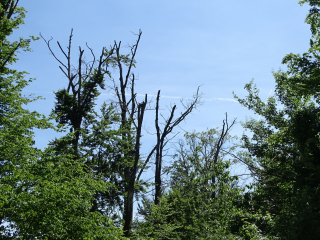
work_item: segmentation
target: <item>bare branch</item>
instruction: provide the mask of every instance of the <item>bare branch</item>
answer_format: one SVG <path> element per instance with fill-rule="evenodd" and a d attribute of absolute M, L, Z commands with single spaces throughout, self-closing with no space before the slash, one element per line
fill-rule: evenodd
<path fill-rule="evenodd" d="M 134 60 L 138 46 L 142 33 L 141 28 L 139 31 L 138 38 L 136 44 L 132 46 L 131 51 L 132 54 L 130 63 L 128 69 L 126 77 L 125 85 L 126 85 L 130 75 L 131 70 Z"/>
<path fill-rule="evenodd" d="M 89 72 L 87 73 L 86 80 L 88 77 L 92 72 L 94 66 L 95 60 L 95 56 L 93 52 L 92 48 L 89 47 L 87 43 L 86 44 L 87 48 L 89 49 L 93 57 L 93 60 L 91 65 L 89 69 Z M 102 57 L 102 56 L 104 52 L 104 47 L 101 55 L 101 56 Z M 100 59 L 100 64 L 102 59 L 103 58 L 101 58 Z"/>
<path fill-rule="evenodd" d="M 51 39 L 47 41 L 41 34 L 41 33 L 39 34 L 42 39 L 44 40 L 48 47 L 51 53 L 54 57 L 61 65 L 67 69 L 68 69 L 66 65 L 61 62 L 55 55 L 52 50 L 50 46 L 50 42 L 53 38 L 51 36 Z"/>
<path fill-rule="evenodd" d="M 68 59 L 68 57 L 62 48 L 58 40 L 57 43 L 60 49 L 67 59 Z"/>
<path fill-rule="evenodd" d="M 59 66 L 60 70 L 64 73 L 67 78 L 68 78 L 68 76 L 66 72 L 65 72 L 61 66 Z M 70 83 L 69 82 L 69 84 L 70 84 Z"/>
<path fill-rule="evenodd" d="M 144 163 L 141 169 L 140 170 L 139 175 L 138 173 L 137 181 L 139 180 L 141 176 L 143 171 L 150 160 L 156 149 L 156 145 L 155 145 L 149 154 Z"/>
<path fill-rule="evenodd" d="M 159 126 L 159 109 L 160 89 L 158 92 L 156 102 L 156 109 L 155 124 L 157 135 L 156 154 L 156 158 L 155 183 L 156 187 L 155 196 L 155 204 L 158 204 L 159 202 L 161 186 L 161 174 L 162 162 L 164 146 L 168 141 L 165 142 L 166 136 L 171 133 L 174 128 L 185 119 L 187 115 L 191 113 L 192 111 L 200 102 L 199 86 L 195 95 L 194 94 L 194 99 L 189 105 L 186 109 L 178 118 L 173 121 L 174 114 L 176 109 L 176 104 L 172 107 L 169 118 L 166 121 L 165 126 L 162 133 Z"/>

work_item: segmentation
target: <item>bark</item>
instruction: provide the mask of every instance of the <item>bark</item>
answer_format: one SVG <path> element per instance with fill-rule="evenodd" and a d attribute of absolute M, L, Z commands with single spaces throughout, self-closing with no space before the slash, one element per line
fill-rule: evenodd
<path fill-rule="evenodd" d="M 135 146 L 134 159 L 134 164 L 130 172 L 129 171 L 130 175 L 129 184 L 127 192 L 127 200 L 125 208 L 125 219 L 124 230 L 125 236 L 129 237 L 130 235 L 131 225 L 133 217 L 133 207 L 134 187 L 136 179 L 137 168 L 140 156 L 140 145 L 141 131 L 143 120 L 144 115 L 147 102 L 147 94 L 145 97 L 145 101 L 139 104 L 138 107 L 138 124 L 136 142 Z"/>

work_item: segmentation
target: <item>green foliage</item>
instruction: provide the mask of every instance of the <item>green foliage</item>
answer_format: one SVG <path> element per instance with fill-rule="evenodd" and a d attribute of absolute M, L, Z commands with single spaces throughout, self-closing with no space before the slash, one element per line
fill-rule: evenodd
<path fill-rule="evenodd" d="M 306 21 L 311 27 L 312 36 L 309 51 L 303 54 L 289 54 L 284 57 L 282 63 L 287 65 L 288 70 L 275 72 L 274 76 L 276 81 L 275 95 L 269 98 L 265 104 L 260 100 L 256 86 L 251 82 L 245 86 L 249 94 L 244 100 L 235 96 L 242 105 L 262 116 L 263 120 L 258 121 L 251 119 L 244 124 L 245 128 L 252 131 L 254 136 L 250 139 L 247 135 L 243 135 L 244 148 L 248 149 L 250 155 L 244 160 L 258 179 L 254 187 L 255 191 L 250 195 L 250 203 L 255 211 L 269 212 L 273 220 L 273 224 L 261 228 L 282 239 L 318 239 L 319 235 L 320 215 L 320 199 L 319 195 L 320 183 L 319 173 L 320 169 L 319 155 L 320 151 L 319 133 L 320 129 L 319 122 L 320 118 L 319 105 L 320 101 L 319 94 L 319 48 L 320 44 L 319 31 L 320 22 L 319 13 L 319 1 L 300 1 L 300 3 L 310 2 L 311 7 Z"/>
<path fill-rule="evenodd" d="M 119 124 L 120 120 L 119 115 L 117 114 L 112 106 L 106 107 L 108 106 L 104 103 L 101 108 L 101 115 L 96 115 L 96 118 L 92 122 L 92 124 L 84 125 L 85 132 L 81 141 L 80 148 L 82 155 L 87 156 L 86 164 L 93 173 L 102 177 L 106 183 L 112 183 L 112 187 L 110 187 L 108 192 L 97 192 L 96 197 L 97 201 L 95 203 L 94 209 L 106 215 L 116 217 L 114 214 L 116 209 L 122 209 L 123 201 L 121 197 L 125 192 L 126 182 L 123 181 L 124 175 L 124 168 L 129 164 L 130 166 L 132 159 L 125 158 L 125 153 L 132 151 L 132 147 L 126 140 L 122 138 L 123 134 L 127 133 L 127 129 L 118 128 L 117 124 Z M 117 216 L 118 219 L 121 216 Z"/>
<path fill-rule="evenodd" d="M 72 141 L 74 135 L 70 134 L 60 140 L 58 145 L 66 151 L 58 151 L 51 146 L 44 151 L 34 148 L 34 134 L 32 130 L 36 128 L 43 129 L 52 128 L 52 124 L 42 115 L 36 112 L 31 112 L 25 109 L 24 105 L 36 100 L 32 100 L 22 97 L 21 92 L 24 87 L 28 85 L 28 81 L 24 80 L 26 72 L 18 72 L 9 68 L 7 65 L 17 61 L 16 53 L 18 49 L 30 50 L 29 46 L 30 40 L 20 39 L 20 42 L 11 42 L 6 39 L 23 21 L 25 10 L 21 8 L 16 8 L 15 1 L 0 1 L 1 54 L 0 61 L 2 65 L 0 71 L 0 202 L 1 238 L 6 239 L 16 238 L 31 239 L 121 239 L 122 233 L 120 229 L 115 228 L 109 218 L 103 216 L 97 212 L 90 212 L 92 197 L 95 191 L 106 192 L 109 188 L 100 178 L 84 171 L 85 167 L 83 161 L 74 161 L 72 150 L 66 143 Z"/>
<path fill-rule="evenodd" d="M 4 196 L 10 201 L 10 206 L 6 212 L 9 220 L 17 231 L 15 235 L 23 238 L 60 239 L 116 239 L 121 235 L 121 231 L 115 228 L 110 220 L 97 212 L 90 212 L 92 196 L 97 191 L 107 191 L 107 188 L 103 181 L 96 179 L 83 171 L 83 165 L 73 161 L 71 155 L 57 156 L 53 156 L 52 149 L 47 149 L 39 160 L 33 159 L 34 162 L 24 166 L 24 172 L 20 171 L 20 175 L 16 174 L 13 176 L 20 182 Z"/>
<path fill-rule="evenodd" d="M 212 164 L 212 157 L 216 151 L 215 144 L 219 131 L 212 129 L 207 132 L 186 134 L 187 149 L 183 143 L 177 154 L 178 159 L 171 168 L 172 176 L 171 189 L 162 196 L 159 206 L 145 200 L 144 208 L 140 207 L 144 215 L 144 220 L 137 223 L 135 235 L 136 239 L 259 239 L 263 239 L 263 235 L 255 225 L 240 219 L 248 218 L 259 217 L 248 212 L 240 205 L 243 190 L 236 186 L 237 177 L 229 174 L 228 170 L 230 166 L 230 161 L 220 161 L 224 154 L 221 154 L 220 159 L 216 164 Z M 216 182 L 214 185 L 211 178 L 216 176 Z M 211 194 L 216 191 L 215 197 Z M 226 137 L 230 141 L 231 137 Z"/>
<path fill-rule="evenodd" d="M 30 46 L 31 39 L 33 40 L 39 39 L 32 36 L 30 40 L 21 38 L 17 41 L 11 42 L 6 38 L 11 35 L 14 29 L 18 29 L 20 24 L 24 24 L 24 19 L 26 11 L 23 7 L 19 7 L 15 6 L 16 1 L 12 0 L 1 0 L 0 5 L 1 3 L 0 12 L 0 45 L 1 49 L 0 58 L 0 69 L 1 73 L 9 74 L 10 73 L 14 73 L 15 71 L 8 68 L 7 65 L 13 63 L 17 61 L 16 53 L 19 53 L 20 50 L 25 51 L 31 51 Z"/>

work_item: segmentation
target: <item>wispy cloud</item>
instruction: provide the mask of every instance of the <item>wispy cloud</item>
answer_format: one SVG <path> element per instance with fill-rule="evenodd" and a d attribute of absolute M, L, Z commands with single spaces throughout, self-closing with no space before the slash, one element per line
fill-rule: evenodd
<path fill-rule="evenodd" d="M 235 100 L 230 98 L 204 98 L 201 100 L 206 101 L 222 101 L 237 102 L 239 102 Z M 172 96 L 160 95 L 161 98 L 176 99 L 184 99 L 191 100 L 194 98 L 186 97 L 176 96 Z M 157 97 L 157 95 L 149 94 L 148 93 L 148 97 Z M 145 97 L 145 94 L 137 94 L 138 97 Z M 100 94 L 102 95 L 117 96 L 114 94 L 107 94 L 103 93 L 105 94 Z M 128 96 L 131 94 L 125 94 Z"/>
<path fill-rule="evenodd" d="M 217 101 L 222 101 L 237 102 L 236 100 L 229 98 L 203 98 L 202 100 L 206 102 Z M 160 95 L 161 98 L 176 99 L 183 99 L 192 100 L 193 98 L 188 97 L 174 96 Z M 23 90 L 23 92 L 38 93 L 54 94 L 52 93 L 54 92 L 40 91 L 35 91 L 27 90 Z M 101 96 L 111 96 L 116 97 L 116 94 L 112 93 L 102 93 Z M 157 95 L 149 94 L 148 93 L 148 97 L 157 97 Z M 137 94 L 138 97 L 145 97 L 145 94 Z M 126 96 L 130 96 L 130 94 L 126 94 Z"/>
<path fill-rule="evenodd" d="M 237 102 L 239 102 L 237 100 L 229 98 L 214 98 L 208 99 L 206 98 L 202 100 L 207 101 L 217 101 L 215 100 L 222 101 Z"/>

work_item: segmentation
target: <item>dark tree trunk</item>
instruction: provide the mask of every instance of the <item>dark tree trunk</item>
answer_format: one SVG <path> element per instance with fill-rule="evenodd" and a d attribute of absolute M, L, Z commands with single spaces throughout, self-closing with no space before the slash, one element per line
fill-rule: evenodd
<path fill-rule="evenodd" d="M 133 217 L 133 205 L 134 189 L 138 167 L 138 164 L 140 156 L 140 144 L 141 134 L 143 119 L 147 102 L 147 95 L 145 95 L 145 101 L 139 104 L 138 107 L 138 117 L 135 148 L 134 155 L 134 163 L 129 172 L 128 171 L 129 177 L 129 183 L 127 191 L 127 195 L 125 208 L 124 221 L 125 219 L 124 230 L 125 236 L 128 237 L 130 236 L 131 225 Z"/>

